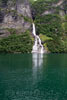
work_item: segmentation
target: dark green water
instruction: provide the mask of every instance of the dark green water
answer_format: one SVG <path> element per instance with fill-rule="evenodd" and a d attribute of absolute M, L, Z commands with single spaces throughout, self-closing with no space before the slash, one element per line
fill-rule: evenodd
<path fill-rule="evenodd" d="M 42 55 L 22 54 L 5 54 L 7 55 L 1 54 L 0 57 L 0 100 L 67 100 L 67 54 L 46 54 Z"/>

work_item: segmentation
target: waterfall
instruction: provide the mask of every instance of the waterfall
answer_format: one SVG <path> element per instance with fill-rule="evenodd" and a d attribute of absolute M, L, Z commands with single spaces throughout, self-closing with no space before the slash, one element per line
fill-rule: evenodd
<path fill-rule="evenodd" d="M 41 41 L 40 37 L 37 35 L 36 34 L 36 30 L 34 22 L 32 25 L 33 25 L 33 33 L 32 31 L 34 38 L 35 36 L 35 39 L 33 47 L 32 53 L 44 53 L 44 49 L 42 44 Z"/>

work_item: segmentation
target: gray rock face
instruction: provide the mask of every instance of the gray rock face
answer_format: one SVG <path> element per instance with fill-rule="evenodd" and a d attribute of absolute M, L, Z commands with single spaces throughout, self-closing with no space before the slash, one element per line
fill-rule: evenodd
<path fill-rule="evenodd" d="M 45 15 L 57 13 L 56 12 L 57 7 L 60 9 L 58 9 L 60 17 L 61 16 L 65 16 L 63 15 L 67 14 L 67 10 L 65 6 L 67 6 L 67 1 L 65 0 L 58 0 L 58 3 L 55 3 L 50 6 L 54 8 L 52 9 L 50 9 L 43 12 L 42 15 Z"/>
<path fill-rule="evenodd" d="M 3 29 L 4 30 L 8 29 L 7 30 L 9 29 L 13 29 L 12 28 L 17 30 L 17 31 L 21 30 L 21 32 L 25 32 L 26 30 L 30 29 L 31 25 L 31 23 L 26 19 L 32 19 L 31 14 L 30 8 L 28 0 L 8 0 L 5 4 L 5 5 L 4 7 L 2 2 L 1 6 L 2 5 L 0 9 L 1 9 L 0 12 L 0 32 L 1 34 Z M 5 34 L 9 34 L 7 33 L 9 32 L 6 33 L 6 31 L 3 33 Z M 3 35 L 3 36 L 7 36 L 8 35 Z M 2 38 L 2 34 L 0 35 Z"/>

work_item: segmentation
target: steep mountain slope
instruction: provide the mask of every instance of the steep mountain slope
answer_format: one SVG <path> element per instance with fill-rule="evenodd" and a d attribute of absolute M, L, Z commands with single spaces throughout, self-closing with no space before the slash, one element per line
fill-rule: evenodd
<path fill-rule="evenodd" d="M 44 44 L 45 48 L 51 52 L 67 52 L 67 8 L 66 4 L 67 6 L 67 1 L 65 0 L 38 0 L 32 4 L 32 12 L 33 18 L 35 21 L 36 26 L 37 34 L 39 34 Z"/>
<path fill-rule="evenodd" d="M 32 45 L 31 30 L 30 32 L 31 28 L 31 24 L 32 18 L 31 14 L 30 7 L 28 0 L 0 0 L 0 52 L 4 52 L 17 53 L 17 52 L 22 53 L 20 52 L 24 53 L 26 52 L 28 53 L 32 51 Z"/>
<path fill-rule="evenodd" d="M 67 9 L 66 4 L 67 6 L 67 1 L 65 0 L 37 0 L 37 1 L 33 3 L 32 7 L 32 11 L 33 17 L 36 15 L 45 14 L 58 13 L 61 11 L 62 11 L 66 14 L 67 13 Z M 38 8 L 38 9 L 37 10 L 37 8 Z"/>
<path fill-rule="evenodd" d="M 31 52 L 32 48 L 32 44 L 31 29 L 31 24 L 33 19 L 36 26 L 36 29 L 37 33 L 40 37 L 42 41 L 43 45 L 48 52 L 52 52 L 56 53 L 63 52 L 67 52 L 67 1 L 65 0 L 36 0 L 34 3 L 34 0 L 0 0 L 0 52 Z M 29 1 L 31 2 L 29 5 Z M 31 3 L 31 8 L 30 6 Z M 3 38 L 5 39 L 2 39 Z"/>
<path fill-rule="evenodd" d="M 29 4 L 28 0 L 1 0 L 0 3 L 1 7 L 0 5 L 0 37 L 7 36 L 10 34 L 10 30 L 13 29 L 17 30 L 17 33 L 24 32 L 29 29 L 30 29 L 31 25 L 30 23 L 31 17 L 31 13 Z"/>

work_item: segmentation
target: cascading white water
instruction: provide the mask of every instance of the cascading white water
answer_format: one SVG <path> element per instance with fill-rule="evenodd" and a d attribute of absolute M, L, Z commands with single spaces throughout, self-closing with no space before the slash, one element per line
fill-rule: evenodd
<path fill-rule="evenodd" d="M 36 30 L 34 22 L 33 24 L 33 32 L 32 32 L 35 38 L 34 44 L 32 52 L 32 53 L 36 52 L 34 53 L 44 53 L 44 49 L 42 44 L 41 41 L 40 37 L 37 35 L 36 34 Z"/>

